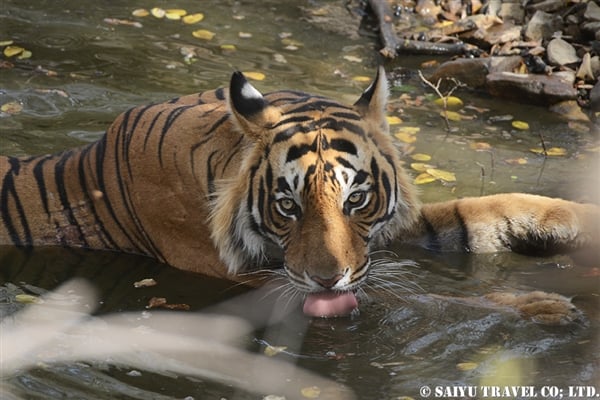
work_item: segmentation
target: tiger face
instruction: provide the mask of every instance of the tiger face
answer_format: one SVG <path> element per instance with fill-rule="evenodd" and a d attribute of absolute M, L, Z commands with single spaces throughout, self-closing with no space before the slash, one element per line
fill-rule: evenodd
<path fill-rule="evenodd" d="M 273 243 L 282 250 L 285 270 L 292 283 L 303 292 L 352 291 L 366 279 L 370 264 L 369 254 L 372 247 L 393 237 L 401 227 L 410 225 L 415 219 L 416 203 L 389 137 L 385 111 L 388 84 L 381 69 L 376 79 L 353 106 L 346 106 L 325 98 L 294 92 L 278 92 L 265 97 L 246 81 L 241 73 L 234 74 L 230 87 L 229 100 L 231 116 L 247 142 L 239 176 L 231 180 L 220 182 L 215 193 L 214 210 L 211 220 L 213 239 L 222 259 L 233 274 L 263 256 L 267 242 Z"/>

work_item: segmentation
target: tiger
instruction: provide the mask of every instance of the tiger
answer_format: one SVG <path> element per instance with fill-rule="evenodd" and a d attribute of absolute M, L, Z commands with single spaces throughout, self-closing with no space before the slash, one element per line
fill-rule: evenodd
<path fill-rule="evenodd" d="M 599 206 L 523 193 L 509 193 L 422 204 L 408 173 L 402 166 L 400 153 L 390 134 L 386 114 L 389 90 L 384 68 L 380 67 L 374 80 L 352 106 L 328 98 L 288 89 L 261 94 L 240 71 L 232 74 L 229 87 L 184 96 L 161 103 L 135 107 L 119 115 L 99 141 L 55 154 L 19 158 L 7 156 L 0 157 L 0 244 L 19 246 L 63 246 L 141 254 L 183 270 L 237 281 L 244 272 L 256 270 L 279 254 L 286 280 L 305 297 L 304 310 L 307 315 L 342 315 L 358 307 L 355 292 L 368 280 L 373 251 L 395 242 L 420 246 L 430 250 L 475 253 L 508 251 L 547 253 L 593 247 L 599 243 Z"/>

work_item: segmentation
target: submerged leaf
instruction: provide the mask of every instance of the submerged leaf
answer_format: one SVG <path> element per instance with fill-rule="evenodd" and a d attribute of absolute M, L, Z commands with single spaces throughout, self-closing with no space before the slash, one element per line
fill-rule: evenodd
<path fill-rule="evenodd" d="M 439 179 L 448 182 L 452 182 L 456 181 L 456 177 L 454 173 L 452 172 L 447 171 L 439 169 L 431 168 L 432 169 L 427 169 L 426 172 L 437 179 Z"/>
<path fill-rule="evenodd" d="M 412 155 L 411 154 L 411 158 L 416 161 L 429 161 L 431 160 L 431 156 L 427 154 L 421 153 L 416 153 Z"/>
<path fill-rule="evenodd" d="M 413 182 L 414 184 L 419 185 L 430 183 L 436 181 L 436 178 L 425 172 L 423 173 L 422 173 L 416 177 L 415 178 Z"/>
<path fill-rule="evenodd" d="M 387 116 L 386 118 L 389 125 L 393 125 L 400 124 L 403 122 L 399 117 L 395 116 Z"/>
<path fill-rule="evenodd" d="M 415 135 L 408 133 L 400 131 L 400 132 L 395 133 L 394 136 L 401 141 L 405 143 L 414 143 L 417 139 Z"/>
<path fill-rule="evenodd" d="M 192 35 L 195 37 L 199 39 L 207 40 L 211 40 L 215 35 L 215 33 L 208 30 L 202 29 L 194 31 L 193 30 Z"/>
<path fill-rule="evenodd" d="M 370 82 L 372 78 L 367 76 L 355 76 L 351 78 L 353 79 L 352 80 L 356 82 Z"/>
<path fill-rule="evenodd" d="M 200 13 L 196 13 L 192 14 L 186 15 L 182 18 L 183 23 L 188 24 L 194 24 L 203 20 L 204 18 L 204 14 Z"/>
<path fill-rule="evenodd" d="M 529 126 L 527 122 L 516 120 L 515 120 L 511 122 L 513 128 L 520 130 L 528 130 L 529 128 Z"/>
<path fill-rule="evenodd" d="M 1 107 L 0 105 L 0 111 L 12 115 L 20 113 L 22 111 L 23 107 L 21 104 L 15 101 L 11 101 L 13 102 L 4 103 Z"/>
<path fill-rule="evenodd" d="M 544 154 L 548 156 L 564 156 L 567 154 L 567 150 L 564 148 L 556 147 L 548 148 L 545 154 L 543 148 L 531 148 L 530 151 L 537 154 Z"/>
<path fill-rule="evenodd" d="M 310 386 L 312 387 L 306 387 L 301 389 L 301 393 L 303 397 L 311 399 L 315 399 L 319 397 L 321 390 L 319 387 L 315 386 Z"/>
<path fill-rule="evenodd" d="M 440 114 L 443 118 L 447 118 L 448 120 L 456 122 L 461 120 L 462 118 L 461 114 L 457 113 L 459 112 L 450 111 L 446 110 L 448 111 L 443 112 L 445 111 L 440 112 Z"/>
<path fill-rule="evenodd" d="M 458 108 L 463 106 L 463 103 L 461 99 L 457 97 L 453 96 L 449 96 L 447 97 L 446 98 L 446 105 L 447 107 L 451 107 Z M 443 106 L 444 104 L 444 99 L 442 98 L 438 98 L 434 100 L 435 105 Z"/>
<path fill-rule="evenodd" d="M 264 354 L 267 356 L 272 357 L 286 350 L 288 346 L 274 346 L 268 345 L 264 350 Z"/>
<path fill-rule="evenodd" d="M 477 368 L 478 366 L 478 364 L 474 362 L 462 362 L 464 363 L 459 363 L 455 366 L 461 371 L 469 371 Z"/>
<path fill-rule="evenodd" d="M 23 52 L 25 49 L 19 46 L 9 45 L 4 49 L 3 54 L 7 57 L 12 57 L 17 55 Z"/>
<path fill-rule="evenodd" d="M 158 7 L 155 7 L 151 9 L 150 12 L 154 17 L 159 18 L 164 18 L 166 13 L 167 12 L 163 9 Z"/>
<path fill-rule="evenodd" d="M 151 14 L 150 13 L 147 9 L 137 9 L 133 11 L 132 10 L 132 15 L 136 17 L 145 17 Z"/>

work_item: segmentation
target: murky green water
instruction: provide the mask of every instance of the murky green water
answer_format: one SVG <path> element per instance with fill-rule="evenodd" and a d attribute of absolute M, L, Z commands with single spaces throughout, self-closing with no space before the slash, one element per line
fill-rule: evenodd
<path fill-rule="evenodd" d="M 14 62 L 14 68 L 0 69 L 0 105 L 16 100 L 24 109 L 16 115 L 0 115 L 0 153 L 19 155 L 53 152 L 97 139 L 118 113 L 132 106 L 226 85 L 233 69 L 265 73 L 266 80 L 253 83 L 263 91 L 291 88 L 327 95 L 351 103 L 366 85 L 351 78 L 372 75 L 378 62 L 373 39 L 364 35 L 353 39 L 309 23 L 298 6 L 317 8 L 330 2 L 162 2 L 120 1 L 85 3 L 77 1 L 3 1 L 0 11 L 0 41 L 9 39 L 32 52 L 31 59 Z M 402 395 L 418 398 L 420 386 L 478 385 L 482 384 L 552 386 L 566 390 L 569 385 L 600 385 L 599 296 L 598 258 L 586 263 L 568 257 L 530 258 L 514 255 L 437 255 L 408 248 L 396 248 L 398 258 L 418 261 L 419 267 L 406 267 L 413 275 L 389 274 L 391 291 L 368 289 L 369 299 L 363 299 L 358 317 L 334 320 L 309 320 L 295 312 L 284 322 L 259 329 L 243 338 L 246 347 L 255 353 L 264 351 L 263 339 L 274 346 L 288 346 L 286 352 L 276 356 L 352 388 L 359 399 L 395 399 Z M 399 126 L 420 126 L 414 144 L 399 143 L 406 152 L 432 154 L 431 164 L 457 174 L 455 186 L 435 182 L 421 187 L 426 201 L 510 191 L 524 191 L 581 200 L 598 200 L 598 153 L 591 150 L 598 146 L 591 135 L 540 108 L 506 103 L 477 94 L 458 92 L 467 107 L 461 111 L 470 119 L 450 123 L 457 131 L 447 134 L 437 108 L 427 98 L 415 106 L 414 101 L 426 93 L 414 73 L 396 81 L 391 101 L 393 112 L 405 122 Z M 167 297 L 171 303 L 186 303 L 196 312 L 238 294 L 242 289 L 229 289 L 226 283 L 187 274 L 136 256 L 41 248 L 32 252 L 0 247 L 1 310 L 4 315 L 21 307 L 13 298 L 19 290 L 51 289 L 73 277 L 85 277 L 100 289 L 100 313 L 143 310 L 151 296 Z M 251 394 L 223 384 L 182 374 L 159 375 L 142 370 L 139 377 L 123 366 L 83 362 L 40 366 L 5 378 L 12 391 L 24 398 L 133 398 L 258 399 L 269 393 Z M 573 297 L 586 316 L 581 323 L 564 328 L 547 328 L 521 319 L 510 313 L 442 299 L 433 295 L 478 295 L 504 289 L 555 291 Z M 132 9 L 157 6 L 205 13 L 205 20 L 191 27 L 178 21 L 140 17 L 141 27 L 107 24 L 105 18 L 130 19 Z M 544 159 L 528 151 L 540 146 L 540 133 L 548 146 L 565 148 L 568 156 Z M 490 118 L 507 114 L 529 123 L 529 131 L 514 130 L 508 122 L 489 122 Z M 390 71 L 401 66 L 413 71 L 423 58 L 405 57 L 385 67 Z M 160 283 L 154 288 L 133 289 L 133 282 L 152 276 Z M 191 36 L 194 29 L 208 29 L 217 35 L 206 42 Z M 492 151 L 475 151 L 474 143 L 489 143 Z M 408 279 L 416 284 L 410 291 L 397 288 Z M 472 362 L 477 368 L 464 371 L 457 366 Z M 231 44 L 238 50 L 228 51 L 220 46 Z M 184 54 L 195 54 L 188 62 Z"/>

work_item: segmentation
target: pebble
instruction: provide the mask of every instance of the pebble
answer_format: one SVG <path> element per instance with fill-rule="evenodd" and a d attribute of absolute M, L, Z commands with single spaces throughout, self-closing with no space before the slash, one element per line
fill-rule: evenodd
<path fill-rule="evenodd" d="M 524 34 L 527 40 L 537 41 L 550 39 L 554 33 L 554 32 L 561 31 L 563 24 L 560 16 L 551 14 L 537 10 L 526 26 Z"/>
<path fill-rule="evenodd" d="M 571 44 L 560 38 L 554 38 L 548 43 L 547 50 L 547 54 L 548 60 L 552 65 L 559 66 L 575 63 L 579 61 L 579 57 L 577 57 L 576 50 Z"/>

